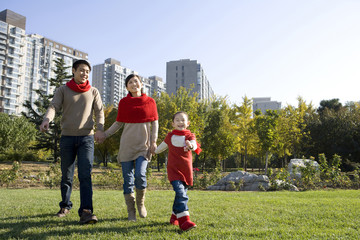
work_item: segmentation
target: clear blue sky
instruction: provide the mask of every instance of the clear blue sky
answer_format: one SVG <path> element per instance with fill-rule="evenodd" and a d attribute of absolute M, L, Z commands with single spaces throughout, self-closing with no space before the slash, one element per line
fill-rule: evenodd
<path fill-rule="evenodd" d="M 281 101 L 283 106 L 287 104 L 296 105 L 298 96 L 318 107 L 320 101 L 326 99 L 339 98 L 342 103 L 360 100 L 360 0 L 202 0 L 115 0 L 87 1 L 65 0 L 60 1 L 44 0 L 1 0 L 0 10 L 9 9 L 27 17 L 26 33 L 36 33 L 88 53 L 91 64 L 99 64 L 109 57 L 120 60 L 122 65 L 136 71 L 141 75 L 146 77 L 156 75 L 166 80 L 166 62 L 173 60 L 186 59 L 196 60 L 201 63 L 216 94 L 222 96 L 227 95 L 232 103 L 240 104 L 243 97 L 270 97 L 274 100 Z"/>

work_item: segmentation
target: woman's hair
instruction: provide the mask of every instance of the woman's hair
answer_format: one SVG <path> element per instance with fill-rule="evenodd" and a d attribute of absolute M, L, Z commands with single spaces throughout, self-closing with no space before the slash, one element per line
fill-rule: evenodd
<path fill-rule="evenodd" d="M 188 114 L 186 112 L 182 111 L 179 111 L 177 112 L 173 115 L 172 120 L 174 123 L 174 120 L 176 116 L 176 115 L 181 114 L 187 115 L 186 116 L 188 121 L 189 118 Z"/>

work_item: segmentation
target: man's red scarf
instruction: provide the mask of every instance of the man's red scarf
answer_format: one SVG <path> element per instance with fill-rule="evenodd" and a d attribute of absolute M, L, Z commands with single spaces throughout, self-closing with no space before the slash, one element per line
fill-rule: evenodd
<path fill-rule="evenodd" d="M 67 86 L 72 90 L 76 92 L 88 92 L 86 91 L 90 90 L 91 86 L 88 80 L 84 83 L 80 84 L 77 84 L 74 79 L 73 77 L 69 82 L 66 83 L 66 87 Z"/>
<path fill-rule="evenodd" d="M 193 140 L 197 140 L 196 139 L 194 134 L 192 133 L 191 132 L 191 131 L 187 129 L 181 130 L 175 130 L 177 129 L 173 130 L 170 134 L 171 134 L 172 137 L 172 135 L 185 136 L 185 140 L 189 140 L 189 141 Z M 195 152 L 198 156 L 202 150 L 200 147 L 201 145 L 196 141 L 197 146 L 197 150 L 196 148 Z"/>
<path fill-rule="evenodd" d="M 131 123 L 137 123 L 152 122 L 158 119 L 158 114 L 156 104 L 154 99 L 150 97 L 143 93 L 140 97 L 133 97 L 129 92 L 127 96 L 120 100 L 118 108 L 118 113 L 116 121 L 120 122 Z"/>

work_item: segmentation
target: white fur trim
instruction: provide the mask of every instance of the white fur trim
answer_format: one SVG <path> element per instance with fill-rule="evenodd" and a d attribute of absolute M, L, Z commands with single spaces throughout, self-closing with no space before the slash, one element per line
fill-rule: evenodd
<path fill-rule="evenodd" d="M 176 214 L 177 218 L 180 218 L 185 216 L 189 216 L 189 212 L 187 211 L 186 211 Z"/>

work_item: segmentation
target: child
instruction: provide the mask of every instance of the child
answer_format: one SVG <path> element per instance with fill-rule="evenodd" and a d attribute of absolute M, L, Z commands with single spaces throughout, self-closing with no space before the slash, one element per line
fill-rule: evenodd
<path fill-rule="evenodd" d="M 172 124 L 175 129 L 167 135 L 165 139 L 158 147 L 155 151 L 156 155 L 164 151 L 168 148 L 169 149 L 168 156 L 167 170 L 168 178 L 176 194 L 173 206 L 173 212 L 170 219 L 170 223 L 174 225 L 179 225 L 181 230 L 186 231 L 196 227 L 196 224 L 190 221 L 187 203 L 189 199 L 187 195 L 188 186 L 192 186 L 193 182 L 192 151 L 195 151 L 198 155 L 201 151 L 196 141 L 195 135 L 186 129 L 190 124 L 187 113 L 181 111 L 174 114 Z"/>
<path fill-rule="evenodd" d="M 124 181 L 123 187 L 124 191 L 124 196 L 127 207 L 128 215 L 128 220 L 135 221 L 136 217 L 134 185 L 136 189 L 136 203 L 140 217 L 145 218 L 147 213 L 144 203 L 147 184 L 146 177 L 146 168 L 149 161 L 156 148 L 156 144 L 158 131 L 158 115 L 155 100 L 142 93 L 142 84 L 138 75 L 130 74 L 125 80 L 125 86 L 129 92 L 127 96 L 120 100 L 119 105 L 117 118 L 110 128 L 106 130 L 100 141 L 101 142 L 118 131 L 123 126 L 123 130 L 120 141 L 120 147 L 117 160 L 121 163 Z"/>

